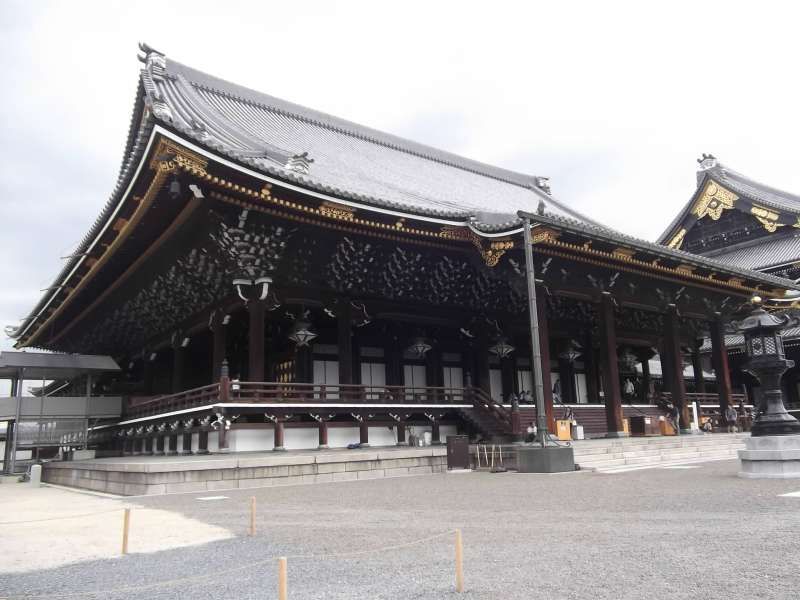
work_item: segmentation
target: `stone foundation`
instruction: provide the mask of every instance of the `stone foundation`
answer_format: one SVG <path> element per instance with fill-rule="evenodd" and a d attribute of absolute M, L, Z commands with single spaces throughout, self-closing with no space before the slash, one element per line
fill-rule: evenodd
<path fill-rule="evenodd" d="M 800 435 L 778 435 L 770 436 L 749 437 L 745 441 L 746 446 L 744 450 L 739 450 L 739 456 L 741 463 L 741 470 L 738 475 L 743 478 L 758 478 L 781 479 L 800 478 Z"/>
<path fill-rule="evenodd" d="M 215 455 L 191 457 L 135 457 L 47 463 L 44 468 L 43 481 L 50 483 L 121 495 L 154 495 L 179 492 L 195 492 L 264 487 L 275 485 L 305 484 L 439 473 L 446 471 L 446 448 L 437 446 L 424 448 L 399 448 L 348 450 L 299 454 L 267 454 Z"/>

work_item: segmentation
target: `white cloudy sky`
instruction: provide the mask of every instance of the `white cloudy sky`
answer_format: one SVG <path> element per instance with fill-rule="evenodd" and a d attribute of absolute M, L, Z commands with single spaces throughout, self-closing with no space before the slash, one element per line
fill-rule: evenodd
<path fill-rule="evenodd" d="M 0 5 L 0 221 L 0 325 L 18 323 L 61 267 L 60 257 L 70 253 L 104 205 L 115 180 L 137 82 L 136 43 L 142 40 L 177 60 L 265 92 L 490 163 L 533 174 L 550 176 L 554 194 L 597 220 L 646 239 L 654 239 L 694 191 L 696 157 L 709 151 L 733 168 L 778 187 L 800 193 L 797 145 L 799 139 L 796 13 L 790 3 L 676 2 L 384 2 L 282 1 L 38 2 L 27 0 L 1 0 Z"/>

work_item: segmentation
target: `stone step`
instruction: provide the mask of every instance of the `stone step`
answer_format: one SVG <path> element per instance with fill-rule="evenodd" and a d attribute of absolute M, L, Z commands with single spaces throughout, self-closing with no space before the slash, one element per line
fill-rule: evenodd
<path fill-rule="evenodd" d="M 590 457 L 582 457 L 576 458 L 576 462 L 585 468 L 601 468 L 610 466 L 631 465 L 665 462 L 678 462 L 684 460 L 698 460 L 725 457 L 736 457 L 738 448 L 724 448 L 711 451 L 699 452 L 695 450 L 689 450 L 666 452 L 628 453 L 615 454 L 608 457 L 595 455 Z"/>

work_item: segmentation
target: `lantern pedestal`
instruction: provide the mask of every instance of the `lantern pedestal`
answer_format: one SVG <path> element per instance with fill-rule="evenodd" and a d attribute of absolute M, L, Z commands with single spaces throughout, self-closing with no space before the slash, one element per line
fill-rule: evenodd
<path fill-rule="evenodd" d="M 751 437 L 746 440 L 746 448 L 738 451 L 742 467 L 738 477 L 754 479 L 787 479 L 800 478 L 800 435 L 767 435 L 769 436 Z"/>

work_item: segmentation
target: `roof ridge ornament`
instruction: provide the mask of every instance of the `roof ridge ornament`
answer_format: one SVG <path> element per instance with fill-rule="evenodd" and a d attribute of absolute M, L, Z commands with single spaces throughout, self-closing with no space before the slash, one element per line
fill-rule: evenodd
<path fill-rule="evenodd" d="M 309 157 L 308 152 L 303 152 L 303 153 L 290 156 L 287 160 L 285 166 L 288 169 L 300 173 L 305 174 L 309 173 L 311 163 L 313 163 L 314 159 Z"/>
<path fill-rule="evenodd" d="M 155 82 L 164 80 L 166 73 L 166 58 L 164 54 L 157 51 L 145 43 L 140 41 L 139 49 L 146 54 L 136 56 L 146 66 L 141 71 L 142 83 L 146 92 L 145 101 L 156 118 L 172 123 L 173 119 L 172 112 Z"/>
<path fill-rule="evenodd" d="M 698 171 L 703 171 L 708 170 L 715 167 L 719 164 L 715 156 L 712 154 L 703 153 L 701 157 L 697 159 L 698 167 Z"/>

